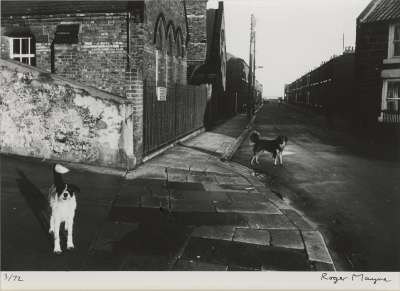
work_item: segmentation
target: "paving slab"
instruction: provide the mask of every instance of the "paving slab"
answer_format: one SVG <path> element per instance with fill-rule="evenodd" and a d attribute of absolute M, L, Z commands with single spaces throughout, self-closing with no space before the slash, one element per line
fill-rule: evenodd
<path fill-rule="evenodd" d="M 178 200 L 182 200 L 193 201 L 191 202 L 195 203 L 198 201 L 209 201 L 214 203 L 220 201 L 229 201 L 229 198 L 226 192 L 208 191 L 198 191 L 182 190 L 178 190 L 172 192 L 171 196 L 174 199 Z"/>
<path fill-rule="evenodd" d="M 289 220 L 285 215 L 279 214 L 243 214 L 243 216 L 247 219 L 249 227 L 255 229 L 296 229 L 296 228 Z"/>
<path fill-rule="evenodd" d="M 236 230 L 234 234 L 233 239 L 234 242 L 238 242 L 252 244 L 267 246 L 270 245 L 270 234 L 268 230 L 261 230 L 242 228 L 236 228 Z"/>
<path fill-rule="evenodd" d="M 225 191 L 240 192 L 246 191 L 256 193 L 260 193 L 256 188 L 251 186 L 252 185 L 245 185 L 227 184 L 219 184 L 220 189 L 224 189 Z"/>
<path fill-rule="evenodd" d="M 219 153 L 229 144 L 232 144 L 235 140 L 235 138 L 230 137 L 223 134 L 221 134 L 210 132 L 206 132 L 188 141 L 183 142 L 182 144 L 186 146 L 192 147 L 204 150 L 205 151 Z"/>
<path fill-rule="evenodd" d="M 137 229 L 139 224 L 137 223 L 116 222 L 108 221 L 102 226 L 96 239 L 92 243 L 89 249 L 89 252 L 94 251 L 100 251 L 111 252 L 113 248 L 113 244 L 121 240 L 125 236 L 129 233 Z"/>
<path fill-rule="evenodd" d="M 119 195 L 116 199 L 113 204 L 114 207 L 139 207 L 141 203 L 141 197 L 140 193 L 125 193 L 120 195 Z"/>
<path fill-rule="evenodd" d="M 266 202 L 268 201 L 266 197 L 262 194 L 261 193 L 237 192 L 229 193 L 229 191 L 227 195 L 228 195 L 231 201 L 236 202 L 246 202 L 250 201 L 255 202 Z"/>
<path fill-rule="evenodd" d="M 168 182 L 167 185 L 168 189 L 181 190 L 195 190 L 199 191 L 201 190 L 205 190 L 205 189 L 202 183 L 181 182 L 180 182 Z"/>
<path fill-rule="evenodd" d="M 187 175 L 188 177 L 187 171 L 177 172 L 172 172 L 168 171 L 167 174 L 167 180 L 170 182 L 186 182 L 187 180 Z"/>
<path fill-rule="evenodd" d="M 235 226 L 201 226 L 195 228 L 192 233 L 192 237 L 221 240 L 231 241 L 233 237 L 233 235 L 235 231 Z"/>
<path fill-rule="evenodd" d="M 299 231 L 295 230 L 270 229 L 271 239 L 271 245 L 277 247 L 289 248 L 294 249 L 304 249 L 304 246 L 302 238 Z"/>
<path fill-rule="evenodd" d="M 234 202 L 230 203 L 221 201 L 215 204 L 217 212 L 226 213 L 247 213 L 270 214 L 281 214 L 278 208 L 277 208 L 271 203 L 266 202 L 262 203 L 255 202 L 249 201 Z"/>
<path fill-rule="evenodd" d="M 205 191 L 223 191 L 227 190 L 214 183 L 205 182 L 203 183 L 202 184 Z"/>
<path fill-rule="evenodd" d="M 213 176 L 199 175 L 188 175 L 187 178 L 187 182 L 202 183 L 216 183 L 216 181 L 214 177 Z"/>
<path fill-rule="evenodd" d="M 179 259 L 174 266 L 172 270 L 175 271 L 227 271 L 229 266 L 225 265 L 221 265 L 204 262 L 197 260 Z"/>
<path fill-rule="evenodd" d="M 141 196 L 140 205 L 143 208 L 153 208 L 168 207 L 168 199 L 166 198 L 161 198 L 153 196 Z"/>
<path fill-rule="evenodd" d="M 166 179 L 149 179 L 144 177 L 140 177 L 132 180 L 127 180 L 124 182 L 128 185 L 136 186 L 140 186 L 144 185 L 148 187 L 152 186 L 153 187 L 165 187 L 166 185 Z"/>
<path fill-rule="evenodd" d="M 192 171 L 201 172 L 205 172 L 208 166 L 209 166 L 208 163 L 203 161 L 204 162 L 199 162 L 191 163 L 188 168 L 190 171 L 194 170 Z"/>
<path fill-rule="evenodd" d="M 332 260 L 321 233 L 318 231 L 302 231 L 302 235 L 304 240 L 309 260 L 312 261 L 320 262 L 329 264 L 333 264 Z"/>
<path fill-rule="evenodd" d="M 307 220 L 296 211 L 293 209 L 282 209 L 281 211 L 301 230 L 314 230 L 317 228 L 313 226 L 307 221 Z"/>
<path fill-rule="evenodd" d="M 173 212 L 202 212 L 213 213 L 215 212 L 215 208 L 213 204 L 209 201 L 203 201 L 183 200 L 172 200 L 171 203 Z"/>
<path fill-rule="evenodd" d="M 148 164 L 146 164 L 128 173 L 125 178 L 129 180 L 135 179 L 137 178 L 158 179 L 166 179 L 166 177 L 165 168 L 157 165 L 152 166 Z"/>
<path fill-rule="evenodd" d="M 223 176 L 217 175 L 219 176 L 215 176 L 215 178 L 218 184 L 222 184 L 241 185 L 250 185 L 250 183 L 244 178 L 240 176 L 232 177 Z"/>
<path fill-rule="evenodd" d="M 233 174 L 231 170 L 224 167 L 222 163 L 218 161 L 219 162 L 216 162 L 208 163 L 206 169 L 204 169 L 208 172 L 215 173 L 213 174 L 221 175 L 232 176 Z"/>

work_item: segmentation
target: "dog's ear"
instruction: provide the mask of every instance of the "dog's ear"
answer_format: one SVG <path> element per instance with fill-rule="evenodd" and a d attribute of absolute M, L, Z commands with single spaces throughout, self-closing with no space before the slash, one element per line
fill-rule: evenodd
<path fill-rule="evenodd" d="M 71 184 L 68 184 L 68 186 L 72 192 L 74 192 L 76 194 L 80 194 L 81 192 L 79 187 L 75 185 Z"/>

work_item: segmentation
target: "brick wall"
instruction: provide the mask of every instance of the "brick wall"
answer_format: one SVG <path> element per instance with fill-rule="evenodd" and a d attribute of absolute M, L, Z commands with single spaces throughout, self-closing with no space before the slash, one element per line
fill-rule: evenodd
<path fill-rule="evenodd" d="M 155 54 L 154 35 L 156 22 L 161 13 L 165 19 L 165 28 L 170 24 L 168 23 L 173 23 L 173 28 L 175 32 L 179 29 L 182 31 L 182 43 L 184 51 L 187 51 L 185 46 L 186 42 L 187 29 L 186 28 L 186 21 L 183 0 L 174 0 L 154 1 L 150 0 L 145 2 L 145 19 L 143 27 L 144 39 L 144 45 L 143 50 L 144 54 L 143 63 L 143 68 L 145 68 L 142 73 L 144 80 L 155 80 Z M 179 74 L 181 76 L 177 76 L 177 83 L 186 84 L 186 75 L 187 63 L 186 54 L 181 60 L 180 68 L 175 69 Z"/>
<path fill-rule="evenodd" d="M 29 16 L 9 18 L 2 18 L 2 25 L 5 29 L 5 34 L 18 27 L 26 27 L 30 29 L 33 34 L 36 41 L 36 67 L 51 71 L 51 45 L 58 24 L 66 23 L 80 23 L 79 43 L 75 45 L 67 44 L 56 44 L 54 47 L 54 72 L 60 75 L 98 88 L 117 95 L 125 96 L 125 78 L 127 39 L 127 35 L 126 14 L 89 14 L 69 15 L 63 15 L 40 17 Z M 7 54 L 2 47 L 2 56 L 6 56 Z"/>
<path fill-rule="evenodd" d="M 362 125 L 376 124 L 380 109 L 382 88 L 382 80 L 380 76 L 383 64 L 383 59 L 387 58 L 388 36 L 388 24 L 382 23 L 373 23 L 371 24 L 358 24 L 357 28 L 356 47 L 356 89 L 358 110 L 357 115 L 359 118 Z"/>
<path fill-rule="evenodd" d="M 207 0 L 191 0 L 186 3 L 187 10 L 188 28 L 190 36 L 190 40 L 187 49 L 188 53 L 187 66 L 188 77 L 189 79 L 195 67 L 199 65 L 203 64 L 206 58 L 207 48 L 207 38 L 206 27 L 207 21 L 206 17 L 207 11 Z"/>

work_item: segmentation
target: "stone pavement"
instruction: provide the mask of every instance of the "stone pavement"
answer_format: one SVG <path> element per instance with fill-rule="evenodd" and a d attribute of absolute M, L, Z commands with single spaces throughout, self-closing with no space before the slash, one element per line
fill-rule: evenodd
<path fill-rule="evenodd" d="M 91 246 L 84 268 L 90 270 L 286 270 L 334 270 L 334 266 L 322 236 L 315 226 L 284 201 L 273 193 L 253 175 L 252 170 L 235 163 L 220 161 L 221 156 L 233 145 L 247 124 L 247 120 L 240 116 L 235 119 L 222 125 L 226 128 L 231 128 L 229 136 L 220 131 L 220 127 L 213 132 L 206 132 L 184 143 L 171 148 L 135 170 L 128 173 L 119 193 L 114 200 L 108 217 Z"/>

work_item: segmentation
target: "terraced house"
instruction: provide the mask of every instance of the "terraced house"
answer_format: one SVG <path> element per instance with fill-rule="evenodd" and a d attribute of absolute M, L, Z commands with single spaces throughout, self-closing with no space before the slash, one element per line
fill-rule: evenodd
<path fill-rule="evenodd" d="M 1 150 L 5 152 L 119 167 L 132 168 L 153 152 L 167 144 L 202 127 L 206 102 L 206 88 L 187 85 L 187 48 L 190 44 L 186 5 L 185 0 L 172 0 L 156 1 L 146 0 L 142 1 L 1 1 L 1 72 L 3 124 Z"/>
<path fill-rule="evenodd" d="M 400 15 L 400 1 L 394 0 L 372 0 L 360 15 L 357 20 L 356 57 L 356 74 L 358 105 L 359 110 L 357 115 L 364 126 L 371 128 L 377 128 L 382 131 L 398 129 L 400 124 Z"/>

